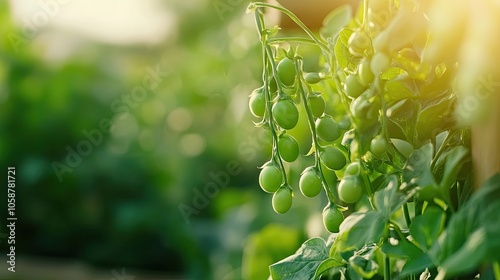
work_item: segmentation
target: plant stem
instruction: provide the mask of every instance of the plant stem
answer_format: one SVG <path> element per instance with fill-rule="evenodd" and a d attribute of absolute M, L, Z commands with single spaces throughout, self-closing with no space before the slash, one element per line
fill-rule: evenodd
<path fill-rule="evenodd" d="M 377 75 L 375 79 L 375 84 L 374 86 L 377 94 L 379 95 L 381 103 L 381 111 L 382 115 L 381 118 L 382 134 L 384 138 L 388 138 L 388 134 L 387 121 L 388 123 L 387 116 L 387 107 L 384 94 L 379 76 Z"/>
<path fill-rule="evenodd" d="M 313 40 L 307 38 L 297 37 L 287 37 L 285 38 L 269 38 L 268 41 L 269 44 L 277 44 L 290 42 L 294 42 L 307 44 L 316 45 L 316 42 Z"/>
<path fill-rule="evenodd" d="M 391 278 L 391 277 L 390 259 L 388 255 L 386 255 L 384 261 L 384 280 L 390 280 Z"/>
<path fill-rule="evenodd" d="M 336 204 L 335 202 L 337 199 L 337 195 L 331 191 L 325 178 L 322 169 L 321 164 L 321 160 L 319 154 L 321 148 L 318 142 L 317 138 L 317 134 L 315 124 L 310 108 L 309 109 L 306 93 L 304 89 L 303 82 L 303 77 L 301 69 L 301 63 L 296 63 L 295 68 L 296 66 L 296 72 L 299 77 L 299 87 L 298 85 L 300 95 L 304 105 L 310 129 L 312 136 L 312 141 L 314 146 L 315 152 L 315 166 L 319 171 L 323 184 L 326 193 L 330 203 Z M 298 62 L 302 62 L 299 59 Z"/>
<path fill-rule="evenodd" d="M 445 148 L 448 144 L 449 140 L 450 141 L 457 131 L 454 131 L 450 130 L 447 135 L 440 147 L 438 151 L 436 153 L 434 157 L 431 162 L 431 170 L 433 170 L 437 161 L 441 155 L 445 150 Z"/>
<path fill-rule="evenodd" d="M 387 175 L 394 174 L 400 174 L 403 170 L 404 169 L 399 166 L 388 160 L 382 159 L 380 159 L 381 162 L 388 165 L 392 166 L 396 171 L 392 173 L 390 173 Z"/>
<path fill-rule="evenodd" d="M 396 232 L 400 238 L 402 240 L 406 240 L 406 238 L 397 224 L 393 222 L 391 222 L 391 224 Z"/>
<path fill-rule="evenodd" d="M 363 18 L 362 27 L 365 32 L 367 31 L 368 21 L 368 4 L 369 0 L 364 0 L 363 3 Z"/>
<path fill-rule="evenodd" d="M 255 7 L 263 7 L 272 8 L 280 11 L 286 15 L 296 23 L 299 27 L 303 29 L 306 34 L 321 48 L 324 52 L 329 53 L 329 49 L 328 46 L 317 37 L 316 37 L 312 31 L 289 10 L 283 7 L 270 4 L 261 2 L 256 2 L 254 3 Z"/>
<path fill-rule="evenodd" d="M 425 202 L 421 201 L 416 201 L 415 204 L 415 212 L 414 210 L 415 216 L 418 216 L 422 214 L 423 204 Z"/>
<path fill-rule="evenodd" d="M 365 191 L 369 198 L 372 209 L 377 209 L 374 207 L 373 198 L 374 194 L 373 192 L 371 183 L 365 171 L 366 170 L 368 169 L 364 161 L 360 160 L 360 163 L 362 166 L 363 173 L 361 175 L 363 182 L 364 180 Z"/>
<path fill-rule="evenodd" d="M 270 53 L 268 49 L 270 49 L 266 42 L 267 36 L 261 36 L 262 49 L 263 65 L 263 73 L 262 77 L 264 85 L 264 91 L 266 102 L 266 109 L 268 116 L 268 122 L 273 139 L 273 149 L 272 153 L 274 158 L 279 164 L 282 172 L 283 180 L 285 184 L 288 182 L 286 172 L 282 161 L 279 153 L 278 144 L 278 136 L 276 132 L 276 129 L 273 123 L 273 116 L 270 104 L 272 103 L 269 88 L 267 76 L 268 64 L 270 63 L 272 67 L 273 72 L 275 72 L 275 67 L 272 52 Z M 259 34 L 261 34 L 265 27 L 264 20 L 262 14 L 259 9 L 255 11 L 257 25 L 259 29 Z"/>
<path fill-rule="evenodd" d="M 403 210 L 405 221 L 407 225 L 408 228 L 410 228 L 411 223 L 411 219 L 409 213 L 408 205 L 409 204 L 405 203 L 403 205 Z"/>
<path fill-rule="evenodd" d="M 500 280 L 500 266 L 499 262 L 494 262 L 493 265 L 493 269 L 495 280 Z"/>

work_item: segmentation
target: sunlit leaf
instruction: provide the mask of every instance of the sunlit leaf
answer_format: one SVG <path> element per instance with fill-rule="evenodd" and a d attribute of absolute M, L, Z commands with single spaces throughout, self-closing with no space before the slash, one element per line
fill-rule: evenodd
<path fill-rule="evenodd" d="M 290 256 L 285 259 L 274 264 L 269 267 L 273 280 L 289 280 L 310 279 L 314 277 L 318 268 L 323 262 L 329 258 L 328 249 L 326 246 L 326 242 L 321 238 L 312 238 L 303 243 L 303 244 L 294 255 Z"/>
<path fill-rule="evenodd" d="M 403 181 L 410 185 L 414 185 L 422 187 L 431 186 L 437 186 L 437 183 L 435 181 L 434 176 L 431 170 L 431 163 L 433 155 L 433 147 L 430 143 L 423 146 L 419 149 L 414 151 L 410 156 L 404 168 L 403 173 Z"/>
<path fill-rule="evenodd" d="M 340 68 L 341 69 L 346 69 L 348 66 L 350 61 L 350 57 L 352 56 L 349 52 L 347 47 L 349 38 L 353 32 L 351 29 L 345 28 L 344 29 L 340 31 L 339 36 L 335 44 L 334 48 L 336 61 Z"/>
<path fill-rule="evenodd" d="M 492 177 L 475 193 L 471 197 L 451 218 L 447 226 L 446 230 L 442 233 L 429 252 L 432 256 L 442 268 L 440 277 L 450 277 L 459 274 L 470 272 L 482 264 L 489 263 L 500 260 L 500 238 L 500 223 L 498 223 L 498 213 L 500 213 L 500 201 L 497 200 L 500 196 L 500 174 L 498 173 Z"/>
<path fill-rule="evenodd" d="M 375 193 L 374 198 L 374 205 L 377 211 L 388 221 L 392 215 L 396 211 L 407 201 L 406 195 L 398 190 L 399 185 L 399 181 L 397 176 L 393 175 L 388 178 L 387 185 L 383 188 Z"/>
<path fill-rule="evenodd" d="M 379 242 L 383 236 L 387 235 L 388 231 L 387 220 L 381 213 L 374 211 L 362 213 L 357 212 L 352 214 L 344 220 L 340 227 L 339 244 L 339 250 L 344 251 L 360 249 L 366 244 Z"/>
<path fill-rule="evenodd" d="M 450 153 L 445 164 L 445 168 L 443 177 L 440 183 L 440 188 L 444 191 L 448 191 L 452 185 L 456 180 L 457 175 L 460 169 L 467 160 L 471 160 L 467 156 L 469 151 L 465 147 L 461 146 L 456 146 L 458 147 L 453 148 Z"/>
<path fill-rule="evenodd" d="M 343 264 L 332 258 L 327 258 L 329 259 L 324 260 L 317 268 L 314 274 L 313 279 L 319 279 L 320 276 L 327 271 L 333 268 L 341 266 Z"/>
<path fill-rule="evenodd" d="M 367 244 L 353 255 L 353 256 L 349 258 L 349 264 L 352 269 L 359 275 L 365 279 L 371 279 L 378 272 L 379 266 L 373 259 L 373 255 L 375 251 L 379 247 L 374 244 Z"/>
<path fill-rule="evenodd" d="M 391 257 L 407 259 L 412 259 L 422 254 L 422 250 L 421 250 L 416 246 L 412 243 L 405 239 L 403 240 L 397 240 L 397 244 L 394 245 L 389 242 L 385 242 L 382 247 L 382 252 L 386 254 Z"/>
<path fill-rule="evenodd" d="M 432 206 L 426 208 L 423 214 L 414 218 L 410 227 L 410 232 L 416 243 L 424 250 L 430 248 L 441 232 L 444 226 L 445 218 L 446 217 L 444 212 L 441 208 L 437 207 L 430 207 Z"/>

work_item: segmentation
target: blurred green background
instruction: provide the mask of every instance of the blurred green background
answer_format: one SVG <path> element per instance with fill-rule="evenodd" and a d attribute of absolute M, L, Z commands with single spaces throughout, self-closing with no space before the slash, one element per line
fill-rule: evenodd
<path fill-rule="evenodd" d="M 271 205 L 271 196 L 258 187 L 258 167 L 268 160 L 270 154 L 269 137 L 263 129 L 254 128 L 247 104 L 248 95 L 260 84 L 261 63 L 259 43 L 252 15 L 244 14 L 248 2 L 240 0 L 149 1 L 98 1 L 68 0 L 12 1 L 0 0 L 0 161 L 6 175 L 7 166 L 16 166 L 16 273 L 7 272 L 6 188 L 2 188 L 0 217 L 1 279 L 267 279 L 269 265 L 293 253 L 308 236 L 324 235 L 320 214 L 326 198 L 305 199 L 296 194 L 292 210 L 285 215 L 274 214 Z M 291 132 L 302 144 L 302 155 L 308 152 L 306 125 Z M 309 161 L 303 160 L 296 164 L 302 169 Z M 290 175 L 298 182 L 298 173 Z"/>

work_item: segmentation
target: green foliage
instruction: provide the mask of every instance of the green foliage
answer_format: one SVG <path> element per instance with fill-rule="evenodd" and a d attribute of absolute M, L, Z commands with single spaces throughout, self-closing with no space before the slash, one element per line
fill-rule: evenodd
<path fill-rule="evenodd" d="M 240 110 L 234 110 L 248 94 L 245 90 L 255 87 L 259 64 L 255 58 L 259 52 L 253 31 L 246 29 L 241 19 L 246 4 L 233 2 L 221 21 L 211 0 L 200 0 L 194 5 L 173 1 L 161 2 L 155 13 L 175 16 L 175 34 L 159 44 L 127 45 L 98 43 L 72 32 L 71 28 L 55 29 L 52 21 L 67 18 L 65 9 L 54 1 L 33 3 L 30 16 L 15 23 L 11 18 L 9 1 L 0 1 L 0 152 L 0 162 L 17 167 L 19 200 L 16 207 L 21 221 L 16 229 L 16 253 L 29 258 L 46 258 L 78 263 L 107 272 L 103 279 L 112 279 L 111 269 L 150 270 L 168 274 L 175 278 L 202 279 L 223 279 L 224 270 L 241 267 L 241 242 L 233 237 L 243 237 L 270 222 L 272 218 L 247 219 L 266 210 L 256 207 L 263 199 L 259 191 L 248 187 L 258 184 L 256 167 L 265 156 L 256 153 L 263 148 L 255 146 L 241 124 L 249 121 Z M 197 192 L 203 192 L 206 185 L 215 183 L 210 174 L 220 174 L 233 159 L 241 163 L 241 169 L 208 205 L 191 216 L 187 225 L 178 208 L 179 203 L 191 204 Z M 115 131 L 101 130 L 102 138 L 80 162 L 74 157 L 71 165 L 66 163 L 69 148 L 78 151 L 79 144 L 90 142 L 85 132 L 99 130 L 102 119 L 118 125 Z M 161 72 L 163 80 L 139 102 L 130 96 L 133 90 L 148 80 L 148 70 Z M 32 33 L 17 53 L 9 38 L 12 33 L 22 36 Z M 52 166 L 55 161 L 65 165 L 70 169 L 59 180 Z M 61 279 L 70 277 L 58 271 L 48 279 Z M 189 143 L 193 136 L 201 143 L 202 151 Z M 3 253 L 9 244 L 3 238 L 0 249 Z M 292 253 L 298 245 L 295 240 L 294 247 L 281 256 Z M 247 212 L 235 209 L 245 203 Z M 20 280 L 35 277 L 23 278 L 21 268 L 17 274 Z M 6 201 L 7 192 L 1 192 L 1 200 Z M 42 15 L 40 22 L 31 18 Z M 249 152 L 245 158 L 239 150 Z M 6 213 L 2 210 L 1 217 L 4 222 Z M 43 15 L 49 17 L 46 26 Z"/>
<path fill-rule="evenodd" d="M 278 224 L 269 224 L 263 228 L 260 232 L 252 234 L 249 239 L 244 250 L 242 276 L 246 279 L 266 279 L 269 274 L 269 266 L 274 263 L 285 257 L 293 252 L 300 242 L 300 236 L 297 230 Z"/>
<path fill-rule="evenodd" d="M 475 193 L 471 197 L 450 219 L 445 230 L 433 245 L 429 253 L 432 258 L 441 268 L 438 276 L 445 277 L 458 275 L 472 271 L 480 265 L 486 263 L 499 262 L 500 260 L 498 253 L 500 249 L 500 242 L 498 239 L 500 232 L 500 225 L 496 221 L 500 207 L 500 203 L 498 199 L 500 196 L 500 173 L 491 178 Z"/>
<path fill-rule="evenodd" d="M 324 262 L 327 261 L 329 262 L 328 267 L 337 264 L 328 260 L 328 253 L 328 249 L 324 240 L 320 238 L 314 238 L 309 240 L 308 240 L 299 248 L 295 254 L 290 256 L 285 259 L 270 266 L 271 277 L 274 279 L 315 279 L 325 271 L 325 267 Z"/>
<path fill-rule="evenodd" d="M 497 192 L 500 188 L 500 175 L 496 175 L 471 197 L 472 183 L 470 144 L 470 128 L 456 126 L 453 116 L 457 100 L 452 81 L 457 65 L 452 61 L 432 64 L 422 59 L 430 36 L 424 21 L 428 6 L 411 1 L 365 0 L 354 18 L 348 6 L 341 6 L 327 17 L 318 37 L 305 26 L 294 14 L 283 8 L 260 2 L 252 4 L 259 32 L 263 51 L 263 80 L 268 112 L 282 100 L 288 100 L 307 121 L 311 147 L 307 156 L 314 157 L 314 166 L 306 168 L 297 184 L 306 197 L 315 196 L 321 179 L 327 203 L 323 211 L 324 227 L 332 233 L 328 244 L 321 238 L 308 239 L 295 254 L 270 266 L 271 279 L 317 279 L 321 276 L 348 279 L 416 279 L 443 279 L 460 275 L 478 274 L 481 267 L 498 263 L 498 224 L 493 216 L 500 208 Z M 280 134 L 294 126 L 284 127 L 281 120 L 272 117 L 271 113 L 263 117 L 259 126 L 270 130 L 273 143 L 271 158 L 282 172 L 286 187 L 295 185 L 295 178 L 290 176 L 298 166 L 285 164 L 276 148 Z M 308 38 L 287 37 L 267 31 L 262 8 L 275 8 L 289 17 L 304 30 Z M 319 75 L 304 72 L 303 66 L 309 58 L 299 50 L 305 42 L 312 43 L 321 50 Z M 295 66 L 295 71 L 287 70 L 287 77 L 276 79 L 274 74 L 284 63 Z M 325 109 L 310 97 L 322 95 L 326 103 Z M 335 172 L 334 182 L 327 182 L 326 172 Z M 274 91 L 269 84 L 288 81 Z M 282 42 L 289 43 L 290 50 L 282 50 Z M 314 192 L 309 192 L 305 185 L 314 185 Z"/>

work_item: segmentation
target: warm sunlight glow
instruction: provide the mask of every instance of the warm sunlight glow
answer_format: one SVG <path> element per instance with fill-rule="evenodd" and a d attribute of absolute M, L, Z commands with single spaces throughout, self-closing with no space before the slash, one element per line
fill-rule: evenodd
<path fill-rule="evenodd" d="M 160 1 L 154 0 L 131 0 L 127 1 L 113 0 L 102 1 L 98 0 L 62 0 L 32 1 L 11 1 L 12 11 L 15 20 L 25 32 L 31 33 L 52 28 L 71 34 L 106 43 L 117 44 L 155 44 L 160 43 L 173 34 L 175 25 L 175 15 L 162 7 Z"/>

